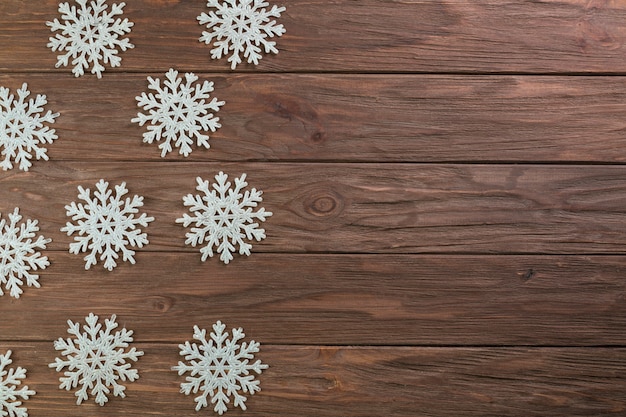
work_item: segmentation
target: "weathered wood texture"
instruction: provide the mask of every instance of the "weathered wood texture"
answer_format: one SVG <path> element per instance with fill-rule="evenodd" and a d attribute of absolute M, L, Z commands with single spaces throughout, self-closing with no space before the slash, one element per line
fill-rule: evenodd
<path fill-rule="evenodd" d="M 59 162 L 39 163 L 28 173 L 8 171 L 0 174 L 0 212 L 12 211 L 15 206 L 23 207 L 23 214 L 40 220 L 42 233 L 53 239 L 50 249 L 66 250 L 72 239 L 59 231 L 67 222 L 64 206 L 77 199 L 77 185 L 93 188 L 101 177 L 114 184 L 126 181 L 131 194 L 143 195 L 145 199 L 144 211 L 157 219 L 147 227 L 150 243 L 145 250 L 195 250 L 184 245 L 185 229 L 174 221 L 186 211 L 181 196 L 195 192 L 196 175 L 211 180 L 220 169 L 235 177 L 246 171 L 249 184 L 264 191 L 263 207 L 276 214 L 265 222 L 268 238 L 254 246 L 254 252 L 425 253 L 623 253 L 626 240 L 626 166 L 468 165 L 360 164 L 299 164 L 253 163 L 243 164 L 187 163 Z"/>
<path fill-rule="evenodd" d="M 218 114 L 223 127 L 211 135 L 211 150 L 198 149 L 186 159 L 175 151 L 167 155 L 167 161 L 261 161 L 478 162 L 482 161 L 605 162 L 623 163 L 626 159 L 626 124 L 622 115 L 626 112 L 626 77 L 561 77 L 495 76 L 473 77 L 431 75 L 352 75 L 268 74 L 242 75 L 198 74 L 201 78 L 215 81 L 215 97 L 227 101 Z M 130 121 L 138 112 L 135 97 L 147 89 L 146 75 L 109 74 L 101 80 L 90 77 L 75 79 L 62 75 L 0 75 L 0 84 L 15 91 L 26 81 L 32 94 L 47 94 L 50 109 L 61 114 L 53 126 L 60 138 L 49 146 L 49 157 L 54 160 L 120 160 L 129 161 L 162 160 L 157 145 L 142 144 L 143 128 Z M 163 74 L 149 74 L 163 79 Z"/>
<path fill-rule="evenodd" d="M 367 348 L 308 346 L 280 346 L 264 345 L 258 357 L 272 366 L 263 372 L 263 390 L 248 399 L 246 413 L 234 408 L 227 415 L 242 416 L 292 415 L 296 409 L 298 416 L 383 416 L 442 416 L 455 415 L 489 417 L 518 416 L 624 416 L 626 401 L 623 394 L 626 387 L 626 349 L 526 348 L 415 348 L 411 347 Z M 3 343 L 0 349 L 14 349 L 14 364 L 28 368 L 28 385 L 39 393 L 28 401 L 30 416 L 65 416 L 69 413 L 126 416 L 146 415 L 195 416 L 193 399 L 178 393 L 178 384 L 184 379 L 168 369 L 178 362 L 178 347 L 173 344 L 135 344 L 146 353 L 136 364 L 141 378 L 128 386 L 125 399 L 114 398 L 102 408 L 90 401 L 77 408 L 73 393 L 58 390 L 58 372 L 45 366 L 57 357 L 51 343 Z"/>
<path fill-rule="evenodd" d="M 543 1 L 491 0 L 470 1 L 466 0 L 409 1 L 288 0 L 280 2 L 288 7 L 281 20 L 287 30 L 279 43 L 280 55 L 264 57 L 256 70 L 264 71 L 457 72 L 626 72 L 626 57 L 624 53 L 626 6 L 622 1 L 588 0 Z M 122 71 L 166 70 L 173 65 L 184 69 L 229 71 L 227 60 L 210 60 L 210 48 L 198 41 L 202 28 L 195 19 L 204 10 L 202 1 L 158 0 L 127 1 L 125 15 L 135 23 L 130 37 L 136 48 L 124 53 Z M 2 0 L 0 8 L 0 71 L 53 71 L 57 55 L 45 47 L 51 33 L 44 22 L 56 18 L 58 0 L 40 0 L 35 9 L 30 1 Z M 241 70 L 253 69 L 242 65 Z"/>
<path fill-rule="evenodd" d="M 54 125 L 60 138 L 49 147 L 50 162 L 36 161 L 30 172 L 0 172 L 0 211 L 5 215 L 18 205 L 25 216 L 40 219 L 41 233 L 54 240 L 45 252 L 53 264 L 40 274 L 41 289 L 27 288 L 19 300 L 0 296 L 0 353 L 12 348 L 15 365 L 28 368 L 27 383 L 39 393 L 27 402 L 30 416 L 128 415 L 195 416 L 193 400 L 178 393 L 181 378 L 169 369 L 179 360 L 177 344 L 191 339 L 193 324 L 208 328 L 216 319 L 237 327 L 262 344 L 259 357 L 271 367 L 260 376 L 262 391 L 248 400 L 248 411 L 229 410 L 228 415 L 267 416 L 622 416 L 626 414 L 626 164 L 626 1 L 367 0 L 286 0 L 278 56 L 265 56 L 256 68 L 244 64 L 232 73 L 227 62 L 210 60 L 210 47 L 197 42 L 202 30 L 194 18 L 205 9 L 203 0 L 126 0 L 125 15 L 135 23 L 130 38 L 136 47 L 122 54 L 122 68 L 75 79 L 68 68 L 55 69 L 56 54 L 45 47 L 51 34 L 45 22 L 57 17 L 58 0 L 0 0 L 0 85 L 16 89 L 25 81 L 34 94 L 47 94 L 51 110 L 62 113 Z M 99 407 L 89 402 L 77 408 L 72 393 L 58 390 L 58 374 L 46 365 L 54 360 L 53 339 L 66 336 L 67 320 L 81 321 L 91 311 L 105 318 L 116 313 L 120 323 L 135 331 L 136 345 L 147 352 L 137 365 L 142 378 L 128 386 L 127 396 Z M 181 196 L 195 191 L 195 176 L 211 179 L 220 169 L 234 177 L 247 172 L 250 186 L 264 190 L 264 207 L 275 214 L 265 224 L 268 239 L 254 245 L 252 256 L 224 265 L 214 258 L 202 264 L 198 250 L 184 246 L 185 230 L 174 221 L 185 212 Z M 145 211 L 157 219 L 146 229 L 151 243 L 136 253 L 137 265 L 124 263 L 111 273 L 97 265 L 85 272 L 82 256 L 66 253 L 72 239 L 58 230 L 67 222 L 64 206 L 77 198 L 77 185 L 92 188 L 98 179 L 127 183 L 131 193 L 145 196 Z M 188 159 L 172 154 L 161 160 L 157 147 L 140 142 L 144 129 L 130 122 L 138 110 L 134 97 L 147 89 L 146 76 L 160 76 L 171 67 L 215 81 L 215 96 L 227 102 L 219 114 L 223 127 L 211 136 L 211 150 L 195 150 Z"/>
<path fill-rule="evenodd" d="M 114 313 L 135 332 L 137 341 L 164 341 L 175 343 L 185 340 L 196 323 L 208 327 L 217 320 L 242 327 L 257 340 L 270 344 L 383 345 L 532 345 L 571 346 L 626 345 L 625 259 L 620 256 L 534 256 L 292 255 L 254 254 L 248 259 L 238 259 L 228 266 L 213 262 L 202 263 L 196 254 L 165 253 L 139 253 L 137 266 L 123 265 L 111 273 L 98 266 L 85 273 L 82 257 L 58 252 L 48 252 L 52 265 L 40 275 L 41 289 L 28 288 L 18 301 L 0 303 L 0 339 L 51 341 L 65 333 L 67 319 L 79 321 L 91 312 L 107 317 Z"/>

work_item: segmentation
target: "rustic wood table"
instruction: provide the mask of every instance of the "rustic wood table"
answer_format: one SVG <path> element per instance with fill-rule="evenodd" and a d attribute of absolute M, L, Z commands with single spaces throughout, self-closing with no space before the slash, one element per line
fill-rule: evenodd
<path fill-rule="evenodd" d="M 122 67 L 105 71 L 101 80 L 90 74 L 75 79 L 68 68 L 55 69 L 56 55 L 45 46 L 51 33 L 45 22 L 57 17 L 58 0 L 0 0 L 0 85 L 15 90 L 25 81 L 32 92 L 48 95 L 48 108 L 61 114 L 54 125 L 60 138 L 47 148 L 50 161 L 37 161 L 29 171 L 0 171 L 0 211 L 4 217 L 18 205 L 26 217 L 39 219 L 42 234 L 54 240 L 44 252 L 52 263 L 40 276 L 41 289 L 26 288 L 21 298 L 0 297 L 0 352 L 12 349 L 14 364 L 29 369 L 26 383 L 38 393 L 25 403 L 31 416 L 178 416 L 217 415 L 207 408 L 196 414 L 193 399 L 178 393 L 183 378 L 169 369 L 179 361 L 178 344 L 191 339 L 194 324 L 207 328 L 217 320 L 244 329 L 248 337 L 261 343 L 260 359 L 271 366 L 259 378 L 262 390 L 247 400 L 248 411 L 229 409 L 228 416 L 626 416 L 626 1 L 374 0 L 283 0 L 286 10 L 280 20 L 288 32 L 278 40 L 279 55 L 266 55 L 258 66 L 242 65 L 232 72 L 226 60 L 210 60 L 210 48 L 197 40 L 202 30 L 195 17 L 206 8 L 203 0 L 126 0 L 125 16 L 135 23 L 130 38 L 135 48 L 121 54 Z M 196 176 L 210 179 L 221 170 L 235 177 L 245 172 L 251 185 L 264 191 L 264 207 L 275 214 L 264 225 L 268 238 L 254 245 L 251 257 L 238 256 L 227 266 L 214 257 L 203 263 L 197 250 L 184 245 L 185 230 L 174 221 L 185 212 L 181 196 L 194 191 Z M 119 323 L 135 331 L 135 345 L 146 353 L 136 364 L 141 378 L 127 385 L 126 398 L 114 397 L 102 408 L 90 400 L 77 407 L 73 393 L 59 390 L 59 373 L 47 366 L 57 355 L 52 340 L 66 336 L 67 320 L 82 321 L 91 311 L 105 318 L 116 313 Z M 131 193 L 145 196 L 144 211 L 157 219 L 146 228 L 151 243 L 136 253 L 136 265 L 123 263 L 110 273 L 99 264 L 85 272 L 83 257 L 67 253 L 72 238 L 59 231 L 67 220 L 64 206 L 76 200 L 77 186 L 92 187 L 101 177 L 115 185 L 125 180 Z M 142 143 L 143 129 L 130 121 L 139 111 L 134 97 L 147 89 L 146 76 L 162 76 L 171 67 L 215 82 L 215 95 L 226 102 L 219 114 L 222 128 L 210 136 L 211 150 L 195 149 L 188 159 L 173 153 L 162 159 L 156 146 Z"/>

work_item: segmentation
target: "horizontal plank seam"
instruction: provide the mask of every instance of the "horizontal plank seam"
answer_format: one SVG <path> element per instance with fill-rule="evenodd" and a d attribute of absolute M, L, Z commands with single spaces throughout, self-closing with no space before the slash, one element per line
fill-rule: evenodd
<path fill-rule="evenodd" d="M 466 166 L 483 166 L 509 168 L 513 165 L 521 165 L 539 168 L 545 167 L 564 166 L 568 168 L 595 166 L 623 168 L 626 163 L 598 161 L 583 162 L 565 161 L 498 161 L 446 161 L 442 162 L 432 161 L 384 161 L 380 162 L 368 161 L 336 161 L 330 162 L 317 160 L 313 161 L 293 160 L 248 160 L 244 161 L 226 160 L 192 160 L 188 161 L 174 160 L 157 160 L 151 159 L 147 160 L 115 159 L 78 159 L 66 160 L 54 158 L 49 161 L 37 164 L 35 168 L 45 169 L 45 164 L 68 163 L 83 165 L 89 162 L 91 166 L 98 165 L 106 166 L 112 163 L 121 163 L 130 162 L 151 165 L 163 164 L 174 165 L 178 164 L 183 166 L 201 165 L 205 168 L 207 164 L 217 165 L 221 164 L 238 165 L 296 165 L 311 165 L 330 166 L 334 165 L 369 166 L 374 167 L 384 165 L 411 166 L 433 166 L 440 165 L 461 167 Z M 15 174 L 23 174 L 23 171 L 15 170 Z"/>
<path fill-rule="evenodd" d="M 271 252 L 269 251 L 257 252 L 253 256 L 266 255 L 277 256 L 275 255 L 304 256 L 308 255 L 315 256 L 323 255 L 344 256 L 439 256 L 443 257 L 456 256 L 483 256 L 487 257 L 498 256 L 543 256 L 547 257 L 570 256 L 583 256 L 587 257 L 594 256 L 602 257 L 611 256 L 625 256 L 626 252 L 577 252 L 573 253 L 567 252 L 495 252 L 483 251 L 479 252 L 459 251 L 441 252 L 443 251 L 431 252 L 392 252 L 388 251 L 372 252 L 364 252 L 312 251 L 310 250 L 306 252 Z M 195 254 L 197 251 L 192 248 L 186 249 L 180 249 L 174 250 L 165 250 L 143 249 L 138 250 L 137 253 L 154 253 Z M 69 253 L 68 250 L 52 249 L 45 249 L 44 252 L 65 253 Z M 148 239 L 150 237 L 148 231 Z"/>
<path fill-rule="evenodd" d="M 235 159 L 223 160 L 192 160 L 188 161 L 172 160 L 138 159 L 69 158 L 71 159 L 59 158 L 54 158 L 52 162 L 61 162 L 74 163 L 83 162 L 106 163 L 135 163 L 140 162 L 143 164 L 169 164 L 180 163 L 191 164 L 196 163 L 227 164 L 245 164 L 249 163 L 260 164 L 299 164 L 303 165 L 308 164 L 332 164 L 355 165 L 363 164 L 392 165 L 397 164 L 430 166 L 435 165 L 469 165 L 508 166 L 512 165 L 535 166 L 565 166 L 569 167 L 576 166 L 609 166 L 621 167 L 626 166 L 626 162 L 621 163 L 613 161 L 553 161 L 511 160 L 447 160 L 415 161 L 407 160 L 381 161 L 345 159 L 282 159 L 278 160 L 252 159 L 239 160 Z"/>
<path fill-rule="evenodd" d="M 539 71 L 535 72 L 531 71 L 475 71 L 469 70 L 465 71 L 461 70 L 449 71 L 425 71 L 361 70 L 357 71 L 335 70 L 291 70 L 287 71 L 273 70 L 257 70 L 253 69 L 232 71 L 228 70 L 212 70 L 207 72 L 194 70 L 194 68 L 177 67 L 178 72 L 192 72 L 196 74 L 237 75 L 286 75 L 290 74 L 299 75 L 416 75 L 474 76 L 573 76 L 584 76 L 603 77 L 626 76 L 626 72 L 622 71 Z M 67 71 L 52 69 L 48 71 L 21 69 L 19 70 L 11 69 L 0 70 L 0 74 L 38 74 L 42 75 L 59 74 L 63 74 L 67 75 Z M 148 68 L 118 71 L 108 68 L 106 76 L 117 74 L 150 74 L 161 73 L 165 71 L 154 71 L 154 68 Z M 67 77 L 74 78 L 71 74 Z"/>
<path fill-rule="evenodd" d="M 261 348 L 266 347 L 284 347 L 317 348 L 346 348 L 365 349 L 369 348 L 382 349 L 412 348 L 429 349 L 547 349 L 578 349 L 582 350 L 589 349 L 626 349 L 626 345 L 621 344 L 613 345 L 582 345 L 534 344 L 508 344 L 504 345 L 498 344 L 331 344 L 289 343 L 284 344 L 272 343 L 265 343 L 257 338 L 254 339 L 261 344 Z M 17 343 L 27 344 L 30 343 L 54 343 L 57 339 L 52 340 L 44 339 L 0 339 L 0 344 Z M 135 338 L 134 343 L 142 344 L 167 345 L 177 345 L 185 341 L 176 342 L 159 340 L 143 340 Z"/>

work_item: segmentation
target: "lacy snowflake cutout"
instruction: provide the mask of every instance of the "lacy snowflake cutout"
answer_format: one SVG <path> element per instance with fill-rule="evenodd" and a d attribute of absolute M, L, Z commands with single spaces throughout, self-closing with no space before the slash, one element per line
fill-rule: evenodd
<path fill-rule="evenodd" d="M 52 32 L 62 31 L 49 38 L 48 47 L 54 51 L 65 52 L 61 55 L 58 55 L 55 67 L 68 66 L 70 57 L 73 66 L 72 73 L 77 77 L 82 76 L 91 64 L 91 73 L 100 78 L 105 68 L 102 63 L 115 67 L 119 67 L 122 59 L 118 56 L 119 50 L 124 51 L 135 47 L 127 38 L 121 38 L 130 32 L 133 25 L 127 18 L 121 19 L 125 3 L 114 3 L 109 12 L 106 0 L 75 0 L 79 7 L 71 5 L 67 2 L 59 4 L 58 10 L 64 23 L 55 18 L 52 22 L 46 22 Z"/>
<path fill-rule="evenodd" d="M 54 122 L 59 113 L 48 112 L 43 114 L 43 108 L 47 103 L 47 96 L 38 94 L 35 98 L 27 99 L 30 93 L 25 82 L 17 92 L 17 100 L 8 88 L 0 87 L 0 146 L 3 159 L 0 165 L 4 171 L 13 168 L 13 160 L 21 170 L 26 171 L 32 166 L 31 160 L 34 155 L 37 160 L 41 159 L 48 160 L 47 148 L 39 146 L 53 143 L 57 138 L 55 131 L 44 124 Z"/>
<path fill-rule="evenodd" d="M 0 282 L 12 297 L 19 298 L 23 291 L 24 279 L 28 286 L 40 287 L 38 275 L 31 272 L 39 269 L 44 270 L 49 264 L 48 258 L 36 250 L 43 249 L 52 241 L 40 235 L 36 237 L 36 233 L 39 229 L 37 220 L 27 219 L 25 223 L 21 223 L 22 217 L 19 213 L 19 208 L 15 208 L 13 213 L 9 213 L 9 222 L 4 218 L 0 219 L 0 268 Z M 0 296 L 4 295 L 1 284 L 0 286 Z"/>
<path fill-rule="evenodd" d="M 69 391 L 74 388 L 81 386 L 75 394 L 78 406 L 88 398 L 89 393 L 95 396 L 95 402 L 102 407 L 108 400 L 107 394 L 113 392 L 113 396 L 125 397 L 126 387 L 118 382 L 127 380 L 131 382 L 139 378 L 138 371 L 131 368 L 131 361 L 136 362 L 144 353 L 133 348 L 126 350 L 133 340 L 132 336 L 133 332 L 123 328 L 112 333 L 118 326 L 115 314 L 109 319 L 105 319 L 104 328 L 98 321 L 98 316 L 91 313 L 85 319 L 87 324 L 83 326 L 83 332 L 80 331 L 80 324 L 68 320 L 68 334 L 75 337 L 66 339 L 60 338 L 54 342 L 54 346 L 66 359 L 57 358 L 49 366 L 59 372 L 65 368 L 64 377 L 59 378 L 60 384 L 59 388 Z"/>
<path fill-rule="evenodd" d="M 213 247 L 217 248 L 221 261 L 227 264 L 233 259 L 232 253 L 235 249 L 235 245 L 239 245 L 239 254 L 249 256 L 252 245 L 243 239 L 260 241 L 265 238 L 265 231 L 255 220 L 263 222 L 273 214 L 261 207 L 256 211 L 252 211 L 262 200 L 262 191 L 254 189 L 241 192 L 249 184 L 245 181 L 246 173 L 242 174 L 240 178 L 235 178 L 235 187 L 231 189 L 231 184 L 228 180 L 228 175 L 221 172 L 214 177 L 216 182 L 212 184 L 213 190 L 209 189 L 209 182 L 197 177 L 197 190 L 204 194 L 198 195 L 189 194 L 183 198 L 184 205 L 188 207 L 193 216 L 186 213 L 175 221 L 186 227 L 193 225 L 190 232 L 186 233 L 186 243 L 194 247 L 198 245 L 207 244 L 200 249 L 203 263 L 208 257 L 213 257 Z"/>
<path fill-rule="evenodd" d="M 231 55 L 228 59 L 233 70 L 242 62 L 241 53 L 248 63 L 258 65 L 258 61 L 262 58 L 262 46 L 266 53 L 272 53 L 277 54 L 276 42 L 268 40 L 268 38 L 279 37 L 286 32 L 282 24 L 278 25 L 272 18 L 278 18 L 287 8 L 274 5 L 267 11 L 268 2 L 263 0 L 207 0 L 207 7 L 216 9 L 210 11 L 209 14 L 203 12 L 197 19 L 201 25 L 205 25 L 209 31 L 203 31 L 200 41 L 209 44 L 213 43 L 214 47 L 211 51 L 212 59 L 218 59 L 232 51 Z"/>
<path fill-rule="evenodd" d="M 28 386 L 24 386 L 18 389 L 18 387 L 26 376 L 26 370 L 20 367 L 14 368 L 6 368 L 13 362 L 10 358 L 12 351 L 8 350 L 6 354 L 0 354 L 0 416 L 7 417 L 28 417 L 27 407 L 22 407 L 22 400 L 26 400 L 37 393 L 33 390 L 29 390 Z"/>
<path fill-rule="evenodd" d="M 155 219 L 143 213 L 139 217 L 135 217 L 143 205 L 143 197 L 135 195 L 132 199 L 128 197 L 123 198 L 128 192 L 125 181 L 115 187 L 115 195 L 108 187 L 109 183 L 101 179 L 96 185 L 96 190 L 92 199 L 90 189 L 78 188 L 78 198 L 84 200 L 86 204 L 73 202 L 65 206 L 67 215 L 77 224 L 68 223 L 61 230 L 69 236 L 74 233 L 78 233 L 70 247 L 69 252 L 75 254 L 91 251 L 85 258 L 85 270 L 97 263 L 97 257 L 104 261 L 104 268 L 111 271 L 117 266 L 118 252 L 122 252 L 123 260 L 135 265 L 134 252 L 129 246 L 141 248 L 148 243 L 147 234 L 141 232 L 140 226 L 145 227 Z"/>
<path fill-rule="evenodd" d="M 200 391 L 200 395 L 194 398 L 196 412 L 208 405 L 208 396 L 214 405 L 214 411 L 221 415 L 227 411 L 227 405 L 232 397 L 234 406 L 246 410 L 245 402 L 247 398 L 239 392 L 252 394 L 260 390 L 259 383 L 251 371 L 261 374 L 262 370 L 268 368 L 267 364 L 262 364 L 260 360 L 250 363 L 254 358 L 253 354 L 259 352 L 259 343 L 253 340 L 248 344 L 244 342 L 240 344 L 238 342 L 245 337 L 242 328 L 232 329 L 232 338 L 228 339 L 228 332 L 224 331 L 226 326 L 218 321 L 212 326 L 214 331 L 210 333 L 210 340 L 206 340 L 206 330 L 195 325 L 193 338 L 201 344 L 187 342 L 179 345 L 180 355 L 184 357 L 186 363 L 181 361 L 171 369 L 177 371 L 179 376 L 189 372 L 190 376 L 185 377 L 187 382 L 181 383 L 181 393 L 188 395 L 192 393 L 196 394 Z"/>
<path fill-rule="evenodd" d="M 149 88 L 155 92 L 135 97 L 139 106 L 149 114 L 138 113 L 131 121 L 142 126 L 149 121 L 148 131 L 143 134 L 143 142 L 150 144 L 164 140 L 159 146 L 161 150 L 161 157 L 172 151 L 172 143 L 179 149 L 179 153 L 187 157 L 192 151 L 191 146 L 195 139 L 198 145 L 209 149 L 209 136 L 201 133 L 209 131 L 214 132 L 222 126 L 212 112 L 217 112 L 225 102 L 213 98 L 209 101 L 213 86 L 212 82 L 205 81 L 201 84 L 194 84 L 199 78 L 192 73 L 185 73 L 185 83 L 178 76 L 178 71 L 171 69 L 165 74 L 166 78 L 163 88 L 159 79 L 148 78 Z"/>

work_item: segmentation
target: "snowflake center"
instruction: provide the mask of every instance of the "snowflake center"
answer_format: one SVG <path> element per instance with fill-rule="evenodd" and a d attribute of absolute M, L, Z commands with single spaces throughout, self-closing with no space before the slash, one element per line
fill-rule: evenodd
<path fill-rule="evenodd" d="M 222 232 L 225 232 L 233 227 L 235 224 L 234 220 L 237 220 L 239 216 L 238 216 L 231 211 L 228 203 L 224 203 L 223 205 L 215 207 L 215 211 L 212 213 L 208 212 L 201 215 L 201 220 L 204 225 L 208 226 L 212 224 L 217 228 L 222 230 Z"/>
<path fill-rule="evenodd" d="M 22 120 L 27 119 L 26 115 L 24 111 L 20 109 L 21 110 L 16 110 L 6 123 L 10 133 L 11 140 L 15 140 L 17 138 L 25 136 L 26 124 Z"/>
<path fill-rule="evenodd" d="M 219 226 L 221 227 L 225 227 L 229 228 L 233 225 L 232 221 L 236 218 L 235 214 L 230 211 L 228 207 L 218 207 L 218 217 L 220 221 Z"/>
<path fill-rule="evenodd" d="M 209 365 L 207 369 L 214 372 L 211 373 L 227 378 L 231 372 L 231 368 L 230 364 L 227 364 L 227 357 L 217 357 L 215 358 L 210 358 Z"/>
<path fill-rule="evenodd" d="M 252 14 L 252 10 L 240 9 L 231 17 L 233 25 L 236 31 L 239 36 L 246 34 L 253 31 L 253 19 L 249 18 Z"/>
<path fill-rule="evenodd" d="M 101 357 L 100 351 L 95 351 L 91 349 L 90 349 L 88 353 L 88 357 L 85 359 L 88 361 L 94 363 L 98 362 L 102 360 L 102 355 Z"/>
<path fill-rule="evenodd" d="M 0 256 L 2 260 L 1 264 L 3 267 L 8 264 L 10 265 L 19 257 L 20 253 L 19 246 L 20 242 L 15 235 L 11 235 L 9 239 L 7 239 L 4 245 L 0 249 Z"/>
<path fill-rule="evenodd" d="M 89 41 L 90 45 L 93 43 L 93 37 L 95 33 L 95 26 L 97 23 L 92 16 L 83 14 L 80 18 L 78 27 L 76 32 L 79 36 L 82 41 Z"/>
<path fill-rule="evenodd" d="M 11 264 L 14 260 L 12 255 L 16 254 L 16 250 L 14 247 L 13 241 L 9 241 L 1 248 L 0 249 L 0 253 L 2 260 L 1 266 L 5 266 L 8 262 L 8 264 Z"/>
<path fill-rule="evenodd" d="M 175 104 L 174 102 L 171 106 L 171 110 L 170 114 L 173 124 L 178 127 L 178 123 L 182 121 L 182 125 L 179 128 L 180 131 L 185 130 L 189 128 L 189 118 L 195 116 L 195 112 L 184 103 L 180 97 Z"/>

